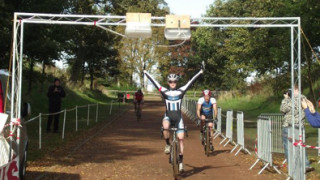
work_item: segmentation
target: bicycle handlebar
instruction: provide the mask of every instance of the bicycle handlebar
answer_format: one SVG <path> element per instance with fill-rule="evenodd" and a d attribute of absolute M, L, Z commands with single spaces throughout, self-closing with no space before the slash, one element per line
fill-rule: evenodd
<path fill-rule="evenodd" d="M 217 122 L 217 120 L 213 119 L 203 119 L 197 118 L 197 124 L 196 122 L 197 126 L 199 126 L 201 121 L 205 121 L 205 123 Z"/>
<path fill-rule="evenodd" d="M 161 131 L 165 130 L 170 131 L 175 131 L 182 130 L 187 131 L 187 130 L 186 126 L 185 128 L 181 128 L 171 127 L 168 129 L 164 129 L 162 126 Z"/>

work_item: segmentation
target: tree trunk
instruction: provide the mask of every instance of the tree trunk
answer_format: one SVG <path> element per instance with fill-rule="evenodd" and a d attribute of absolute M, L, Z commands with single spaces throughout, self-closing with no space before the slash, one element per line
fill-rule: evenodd
<path fill-rule="evenodd" d="M 81 70 L 82 63 L 80 59 L 74 59 L 74 62 L 71 69 L 71 73 L 70 80 L 72 83 L 76 83 L 78 81 L 80 72 Z"/>
<path fill-rule="evenodd" d="M 43 60 L 42 64 L 42 68 L 41 83 L 40 92 L 43 92 L 43 89 L 45 77 L 45 70 L 46 66 Z"/>
<path fill-rule="evenodd" d="M 130 73 L 130 80 L 129 85 L 132 86 L 133 86 L 133 73 Z"/>
<path fill-rule="evenodd" d="M 305 46 L 304 48 L 305 56 L 307 63 L 308 69 L 307 73 L 308 75 L 308 79 L 310 91 L 312 96 L 312 100 L 310 100 L 314 103 L 312 104 L 318 103 L 316 102 L 316 98 L 313 88 L 313 83 L 311 75 L 311 63 L 310 59 L 312 58 L 312 54 L 310 52 L 307 56 L 307 53 L 305 49 Z M 311 58 L 308 58 L 309 57 Z"/>
<path fill-rule="evenodd" d="M 82 87 L 84 83 L 85 73 L 85 62 L 84 60 L 82 64 L 82 68 L 81 71 L 82 69 L 81 78 L 81 85 Z"/>
<path fill-rule="evenodd" d="M 29 72 L 29 76 L 28 89 L 28 94 L 30 94 L 32 90 L 32 86 L 33 76 L 33 70 L 35 62 L 34 61 L 32 57 L 30 60 Z"/>
<path fill-rule="evenodd" d="M 93 66 L 91 65 L 89 66 L 90 78 L 90 90 L 93 90 L 93 81 L 94 77 L 93 74 L 94 70 L 93 72 Z"/>
<path fill-rule="evenodd" d="M 140 82 L 141 88 L 144 88 L 144 74 L 143 73 L 139 73 Z"/>

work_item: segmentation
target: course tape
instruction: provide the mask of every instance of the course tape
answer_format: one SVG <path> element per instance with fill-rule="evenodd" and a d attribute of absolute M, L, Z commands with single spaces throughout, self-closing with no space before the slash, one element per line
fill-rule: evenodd
<path fill-rule="evenodd" d="M 294 142 L 293 145 L 296 146 L 301 146 L 307 148 L 314 149 L 318 149 L 319 151 L 320 147 L 315 146 L 307 145 L 302 142 L 302 137 L 300 134 L 299 139 L 299 141 Z"/>

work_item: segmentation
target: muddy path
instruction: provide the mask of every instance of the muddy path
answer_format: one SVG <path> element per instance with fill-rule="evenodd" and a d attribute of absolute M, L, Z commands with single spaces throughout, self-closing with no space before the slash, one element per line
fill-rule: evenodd
<path fill-rule="evenodd" d="M 143 179 L 147 180 L 152 179 L 173 179 L 171 166 L 168 162 L 168 156 L 163 153 L 165 142 L 160 137 L 160 128 L 165 109 L 162 102 L 153 100 L 145 103 L 143 107 L 142 118 L 138 123 L 131 107 L 126 112 L 119 115 L 119 117 L 109 124 L 91 129 L 86 136 L 76 142 L 71 142 L 64 147 L 59 148 L 53 153 L 30 164 L 27 169 L 27 179 L 61 179 L 65 180 L 92 179 L 100 179 L 104 180 L 111 179 Z M 234 147 L 230 145 L 225 146 L 219 145 L 221 138 L 216 138 L 214 141 L 215 150 L 209 157 L 205 156 L 202 146 L 199 139 L 199 130 L 191 120 L 184 116 L 185 122 L 188 128 L 189 137 L 185 138 L 185 153 L 184 157 L 185 171 L 181 176 L 181 179 L 199 179 L 204 180 L 208 179 L 239 180 L 258 179 L 256 180 L 275 179 L 284 179 L 284 176 L 271 172 L 265 171 L 260 175 L 256 175 L 260 169 L 262 164 L 258 164 L 253 170 L 248 170 L 255 160 L 254 156 L 247 155 L 241 152 L 236 156 L 229 151 Z"/>

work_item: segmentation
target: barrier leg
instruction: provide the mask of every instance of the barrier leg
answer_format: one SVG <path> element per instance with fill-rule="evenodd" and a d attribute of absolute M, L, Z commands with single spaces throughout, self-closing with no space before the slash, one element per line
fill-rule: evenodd
<path fill-rule="evenodd" d="M 42 136 L 41 138 L 42 134 L 42 127 L 41 126 L 42 122 L 41 113 L 39 113 L 39 149 L 41 149 L 42 143 Z"/>
<path fill-rule="evenodd" d="M 269 163 L 267 163 L 258 173 L 259 175 L 263 172 L 265 168 L 269 166 Z"/>
<path fill-rule="evenodd" d="M 255 163 L 248 169 L 251 170 L 252 170 L 252 169 L 260 160 L 261 159 L 257 159 Z"/>
<path fill-rule="evenodd" d="M 231 153 L 237 148 L 239 144 L 238 144 L 229 152 Z M 240 149 L 241 149 L 241 148 L 240 147 Z"/>
<path fill-rule="evenodd" d="M 75 110 L 76 112 L 76 133 L 78 130 L 78 112 L 77 105 Z"/>
<path fill-rule="evenodd" d="M 240 148 L 239 149 L 234 156 L 235 156 L 244 148 L 242 147 Z"/>
<path fill-rule="evenodd" d="M 64 139 L 65 132 L 65 128 L 66 116 L 66 110 L 65 108 L 64 115 L 63 128 L 62 135 L 62 139 Z"/>
<path fill-rule="evenodd" d="M 226 137 L 218 144 L 222 144 L 227 138 Z"/>
<path fill-rule="evenodd" d="M 228 143 L 225 143 L 224 148 L 231 140 L 230 139 L 226 142 Z"/>

